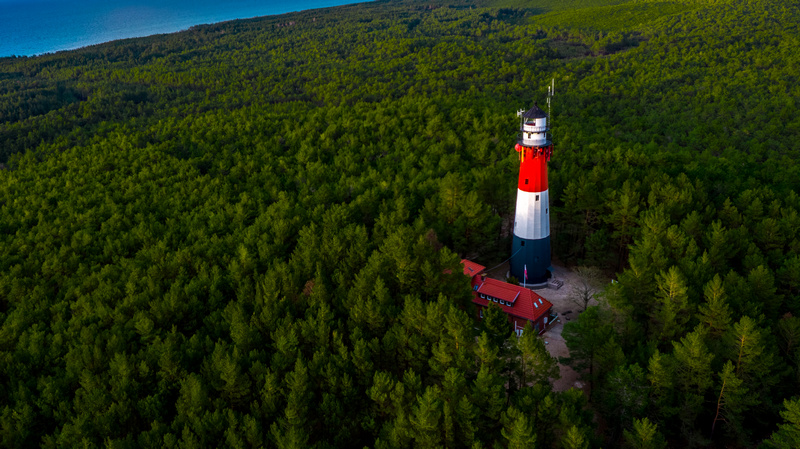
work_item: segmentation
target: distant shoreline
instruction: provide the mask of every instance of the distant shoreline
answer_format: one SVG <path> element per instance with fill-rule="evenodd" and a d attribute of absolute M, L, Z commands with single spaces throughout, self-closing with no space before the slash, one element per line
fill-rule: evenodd
<path fill-rule="evenodd" d="M 184 32 L 196 27 L 240 20 L 245 20 L 370 2 L 373 0 L 310 0 L 289 3 L 276 0 L 239 0 L 221 5 L 211 0 L 126 0 L 106 2 L 91 0 L 87 2 L 80 2 L 80 6 L 70 1 L 41 3 L 0 3 L 0 59 L 15 57 L 32 57 L 79 49 L 121 40 Z"/>

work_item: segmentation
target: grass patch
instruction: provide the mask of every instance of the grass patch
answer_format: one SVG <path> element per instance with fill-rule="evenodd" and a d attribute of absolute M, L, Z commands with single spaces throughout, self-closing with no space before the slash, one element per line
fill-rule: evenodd
<path fill-rule="evenodd" d="M 549 12 L 556 11 L 581 9 L 615 5 L 627 2 L 631 0 L 490 0 L 483 3 L 483 6 L 509 8 L 508 7 L 545 10 Z"/>
<path fill-rule="evenodd" d="M 532 17 L 531 21 L 536 24 L 549 27 L 557 26 L 562 27 L 587 29 L 601 31 L 615 31 L 639 29 L 665 16 L 679 13 L 698 7 L 694 4 L 670 2 L 649 2 L 647 3 L 628 3 L 568 10 L 554 11 Z"/>

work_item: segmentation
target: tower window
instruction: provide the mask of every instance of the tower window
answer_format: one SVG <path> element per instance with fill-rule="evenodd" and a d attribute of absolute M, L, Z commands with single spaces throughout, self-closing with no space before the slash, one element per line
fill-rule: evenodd
<path fill-rule="evenodd" d="M 526 186 L 529 182 L 529 180 L 527 179 L 525 179 L 525 184 Z"/>
<path fill-rule="evenodd" d="M 535 201 L 539 201 L 539 195 L 536 195 L 535 197 Z"/>
<path fill-rule="evenodd" d="M 549 208 L 546 208 L 546 215 L 549 211 Z"/>
<path fill-rule="evenodd" d="M 522 244 L 519 246 L 525 246 L 525 241 L 521 241 L 520 243 Z"/>

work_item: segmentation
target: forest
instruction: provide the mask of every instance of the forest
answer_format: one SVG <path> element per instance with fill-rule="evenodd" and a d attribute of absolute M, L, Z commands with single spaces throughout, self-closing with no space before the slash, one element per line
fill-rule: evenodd
<path fill-rule="evenodd" d="M 800 448 L 800 42 L 800 4 L 784 0 L 381 0 L 368 3 L 193 27 L 181 33 L 124 40 L 42 56 L 0 58 L 0 447 L 95 448 L 560 448 Z M 517 339 L 497 308 L 477 322 L 461 257 L 492 266 L 511 255 L 506 223 L 513 218 L 517 178 L 516 110 L 544 100 L 551 79 L 556 87 L 552 113 L 554 150 L 549 172 L 554 260 L 563 266 L 595 266 L 612 279 L 594 305 L 563 328 L 573 366 L 589 390 L 553 391 L 558 363 L 532 331 Z"/>

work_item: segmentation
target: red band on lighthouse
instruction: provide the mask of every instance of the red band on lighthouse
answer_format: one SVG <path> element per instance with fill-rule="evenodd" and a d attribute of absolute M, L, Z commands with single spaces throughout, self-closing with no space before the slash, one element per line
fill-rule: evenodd
<path fill-rule="evenodd" d="M 548 190 L 547 163 L 550 148 L 534 147 L 530 148 L 522 147 L 520 151 L 522 161 L 521 162 L 519 174 L 518 189 L 527 192 L 539 192 Z"/>

